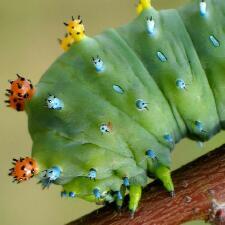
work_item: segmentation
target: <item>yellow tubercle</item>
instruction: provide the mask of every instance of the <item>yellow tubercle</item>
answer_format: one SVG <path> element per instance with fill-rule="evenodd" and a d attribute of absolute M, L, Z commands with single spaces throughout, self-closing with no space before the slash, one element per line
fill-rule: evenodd
<path fill-rule="evenodd" d="M 138 15 L 142 13 L 145 9 L 151 8 L 151 0 L 139 0 L 139 2 L 136 8 L 137 13 Z"/>
<path fill-rule="evenodd" d="M 74 42 L 74 39 L 71 35 L 67 34 L 66 34 L 64 38 L 61 40 L 59 39 L 60 46 L 66 51 L 67 51 Z"/>
<path fill-rule="evenodd" d="M 80 16 L 78 16 L 78 19 L 74 19 L 72 16 L 72 20 L 68 23 L 64 23 L 67 27 L 67 32 L 73 37 L 74 41 L 75 42 L 79 42 L 85 38 L 85 30 L 82 20 Z"/>

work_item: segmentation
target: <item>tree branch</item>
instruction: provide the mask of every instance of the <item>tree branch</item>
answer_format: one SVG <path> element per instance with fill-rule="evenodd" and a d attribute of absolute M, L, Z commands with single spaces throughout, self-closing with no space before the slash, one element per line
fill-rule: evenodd
<path fill-rule="evenodd" d="M 140 205 L 133 219 L 130 218 L 129 213 L 127 209 L 123 209 L 121 213 L 119 214 L 115 212 L 115 208 L 111 205 L 104 207 L 68 224 L 69 225 L 134 225 L 177 225 L 187 221 L 199 219 L 209 221 L 213 224 L 221 225 L 225 225 L 225 144 L 219 148 L 175 171 L 172 175 L 176 192 L 176 196 L 172 199 L 167 192 L 163 189 L 161 184 L 156 181 L 152 183 L 144 189 Z"/>

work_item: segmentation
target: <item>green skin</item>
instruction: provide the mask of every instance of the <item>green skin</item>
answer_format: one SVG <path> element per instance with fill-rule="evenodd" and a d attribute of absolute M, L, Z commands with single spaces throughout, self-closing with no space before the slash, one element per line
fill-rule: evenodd
<path fill-rule="evenodd" d="M 225 97 L 223 93 L 225 45 L 215 48 L 209 40 L 209 35 L 214 34 L 221 42 L 224 38 L 225 4 L 223 0 L 207 0 L 207 9 L 210 14 L 205 17 L 200 16 L 199 9 L 199 1 L 195 0 L 187 6 L 178 10 L 169 10 L 157 11 L 153 8 L 144 10 L 133 22 L 117 29 L 110 29 L 103 33 L 92 38 L 87 37 L 79 43 L 73 44 L 69 51 L 60 56 L 42 77 L 36 88 L 36 94 L 26 106 L 26 110 L 29 120 L 29 129 L 33 142 L 32 156 L 37 160 L 41 171 L 56 166 L 60 167 L 62 171 L 61 177 L 54 182 L 60 184 L 66 192 L 75 192 L 77 196 L 85 200 L 97 202 L 107 200 L 111 192 L 120 191 L 124 177 L 128 177 L 130 185 L 129 190 L 130 198 L 129 209 L 134 213 L 140 200 L 142 187 L 146 186 L 148 175 L 153 176 L 161 180 L 166 189 L 170 192 L 174 191 L 170 173 L 171 158 L 170 153 L 174 146 L 163 138 L 168 133 L 176 143 L 186 136 L 195 140 L 206 141 L 224 126 L 225 117 L 224 112 Z M 50 110 L 44 106 L 48 93 L 52 94 L 63 101 L 64 106 L 63 110 Z M 156 23 L 156 34 L 150 37 L 146 30 L 146 17 L 152 16 Z M 105 70 L 97 73 L 90 58 L 98 56 L 103 60 Z M 148 110 L 141 111 L 137 109 L 135 103 L 137 99 L 144 99 L 148 104 Z M 100 124 L 112 122 L 112 131 L 101 135 Z M 186 90 L 182 90 L 176 87 L 176 79 L 183 79 L 188 85 Z M 91 167 L 97 171 L 96 180 L 90 180 L 87 176 Z M 146 156 L 147 149 L 153 149 L 158 159 L 151 159 Z M 125 90 L 123 94 L 116 93 L 111 86 L 115 84 L 119 85 Z M 161 62 L 156 55 L 159 50 L 167 57 L 167 62 Z M 101 199 L 96 199 L 92 192 L 96 187 L 101 193 Z M 201 121 L 204 132 L 195 127 L 195 121 Z M 122 200 L 116 200 L 118 206 L 122 206 Z"/>

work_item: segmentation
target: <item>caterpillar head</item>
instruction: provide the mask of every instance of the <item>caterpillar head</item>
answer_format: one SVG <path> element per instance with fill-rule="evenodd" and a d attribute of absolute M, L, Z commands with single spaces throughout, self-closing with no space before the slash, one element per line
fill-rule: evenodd
<path fill-rule="evenodd" d="M 68 34 L 66 34 L 64 38 L 61 40 L 62 39 L 58 39 L 60 45 L 63 50 L 66 51 L 69 49 L 74 42 L 74 40 L 72 36 Z"/>
<path fill-rule="evenodd" d="M 24 157 L 26 158 L 20 158 L 19 160 L 15 159 L 14 158 L 12 164 L 13 162 L 14 167 L 10 169 L 9 176 L 13 176 L 14 178 L 13 182 L 14 181 L 16 181 L 19 183 L 23 181 L 25 181 L 31 178 L 38 173 L 38 167 L 37 162 L 33 159 L 29 157 Z"/>
<path fill-rule="evenodd" d="M 64 24 L 67 28 L 68 33 L 73 37 L 74 41 L 74 42 L 78 42 L 82 40 L 83 38 L 84 40 L 85 34 L 85 30 L 82 20 L 80 16 L 78 16 L 78 19 L 74 19 L 74 17 L 72 17 L 72 20 L 68 23 L 64 23 Z"/>

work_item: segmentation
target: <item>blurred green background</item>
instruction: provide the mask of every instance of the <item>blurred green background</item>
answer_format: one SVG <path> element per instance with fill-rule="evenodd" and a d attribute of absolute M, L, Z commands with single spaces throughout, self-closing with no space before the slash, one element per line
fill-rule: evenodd
<path fill-rule="evenodd" d="M 7 79 L 15 79 L 15 74 L 19 73 L 31 79 L 35 85 L 43 73 L 49 66 L 62 52 L 58 44 L 57 39 L 63 36 L 66 31 L 62 21 L 67 21 L 73 16 L 82 15 L 86 28 L 87 34 L 91 36 L 96 34 L 102 31 L 108 27 L 115 27 L 127 23 L 135 17 L 135 0 L 24 0 L 16 1 L 0 0 L 0 25 L 1 29 L 0 42 L 0 66 L 1 70 L 0 81 L 1 100 L 0 109 L 0 139 L 1 143 L 0 158 L 0 225 L 62 225 L 95 209 L 96 205 L 76 199 L 61 199 L 60 194 L 61 188 L 57 186 L 52 187 L 48 190 L 42 191 L 40 185 L 36 185 L 37 180 L 34 180 L 18 185 L 11 182 L 11 178 L 7 176 L 8 170 L 11 166 L 12 157 L 29 156 L 32 144 L 27 127 L 27 118 L 25 113 L 18 113 L 4 106 L 4 91 L 8 86 Z M 212 149 L 224 143 L 225 133 L 220 133 L 211 141 L 205 144 L 203 148 L 199 148 L 195 142 L 184 140 L 178 145 L 173 153 L 173 169 L 177 168 Z M 176 7 L 188 1 L 180 0 L 154 0 L 153 5 L 158 9 Z M 191 222 L 192 225 L 205 224 L 202 222 Z"/>

